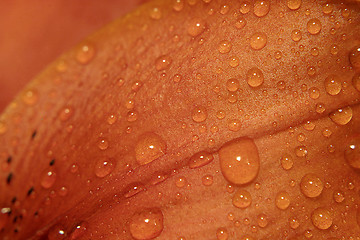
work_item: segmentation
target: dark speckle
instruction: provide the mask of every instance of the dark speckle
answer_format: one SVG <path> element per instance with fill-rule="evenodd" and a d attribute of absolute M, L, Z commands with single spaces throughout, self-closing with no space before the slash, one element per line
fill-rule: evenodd
<path fill-rule="evenodd" d="M 18 229 L 14 229 L 14 233 L 18 233 Z"/>
<path fill-rule="evenodd" d="M 34 139 L 37 133 L 37 132 L 38 131 L 34 130 L 31 136 L 31 139 Z"/>
<path fill-rule="evenodd" d="M 9 173 L 8 177 L 6 179 L 7 184 L 10 184 L 13 177 L 13 173 Z"/>
<path fill-rule="evenodd" d="M 18 218 L 18 216 L 15 216 L 13 220 L 13 223 L 16 223 Z"/>
<path fill-rule="evenodd" d="M 34 187 L 32 187 L 28 190 L 27 195 L 28 196 L 29 196 L 33 193 L 34 189 Z"/>
<path fill-rule="evenodd" d="M 49 164 L 51 166 L 53 166 L 55 163 L 55 159 L 52 159 Z"/>
<path fill-rule="evenodd" d="M 12 204 L 14 204 L 17 200 L 16 196 L 15 198 L 14 196 L 11 201 Z"/>
<path fill-rule="evenodd" d="M 9 156 L 7 159 L 7 163 L 10 164 L 12 160 L 12 156 Z"/>

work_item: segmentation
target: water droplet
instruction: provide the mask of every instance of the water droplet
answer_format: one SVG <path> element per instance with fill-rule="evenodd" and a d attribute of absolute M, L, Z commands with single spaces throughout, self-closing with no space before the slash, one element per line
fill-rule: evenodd
<path fill-rule="evenodd" d="M 316 112 L 320 114 L 324 112 L 326 110 L 324 104 L 322 103 L 317 103 L 315 109 Z"/>
<path fill-rule="evenodd" d="M 286 155 L 285 155 L 283 156 L 282 156 L 280 160 L 281 164 L 281 166 L 284 168 L 282 169 L 289 170 L 293 167 L 293 161 L 291 157 Z"/>
<path fill-rule="evenodd" d="M 0 135 L 3 135 L 7 130 L 7 125 L 2 121 L 0 121 Z"/>
<path fill-rule="evenodd" d="M 186 184 L 186 179 L 183 177 L 178 177 L 175 181 L 175 185 L 180 188 L 184 187 Z"/>
<path fill-rule="evenodd" d="M 235 207 L 240 208 L 246 208 L 250 206 L 252 202 L 252 198 L 250 193 L 246 190 L 242 189 L 238 189 L 233 196 L 232 202 Z"/>
<path fill-rule="evenodd" d="M 260 163 L 259 157 L 258 150 L 253 140 L 248 138 L 242 138 L 229 142 L 220 148 L 219 152 L 219 157 L 221 170 L 224 177 L 230 182 L 236 184 L 245 184 L 250 182 L 254 180 L 257 175 L 259 171 Z"/>
<path fill-rule="evenodd" d="M 233 78 L 231 79 L 229 79 L 226 84 L 226 87 L 228 91 L 233 92 L 237 91 L 238 90 L 240 85 L 238 80 Z"/>
<path fill-rule="evenodd" d="M 82 222 L 76 226 L 72 232 L 70 236 L 70 239 L 73 240 L 79 239 L 81 237 L 85 234 L 88 228 L 88 223 L 86 222 Z"/>
<path fill-rule="evenodd" d="M 342 88 L 341 83 L 338 76 L 334 75 L 331 75 L 326 78 L 324 83 L 326 92 L 330 95 L 334 95 L 332 96 L 339 94 Z"/>
<path fill-rule="evenodd" d="M 322 26 L 320 21 L 316 18 L 312 18 L 314 19 L 310 19 L 307 24 L 307 29 L 309 33 L 313 35 L 318 34 L 321 30 Z"/>
<path fill-rule="evenodd" d="M 163 230 L 164 225 L 163 224 L 163 214 L 161 210 L 157 208 L 153 209 L 147 209 L 140 212 L 135 213 L 131 218 L 129 224 L 129 229 L 132 236 L 133 237 L 138 240 L 143 240 L 152 239 L 159 236 Z"/>
<path fill-rule="evenodd" d="M 146 189 L 142 183 L 135 182 L 137 183 L 132 183 L 128 185 L 125 189 L 124 197 L 127 198 L 128 198 L 132 197 L 141 192 L 146 190 Z"/>
<path fill-rule="evenodd" d="M 349 55 L 349 59 L 352 66 L 357 69 L 360 68 L 360 46 L 358 46 L 356 47 L 350 51 Z"/>
<path fill-rule="evenodd" d="M 287 3 L 288 8 L 292 10 L 296 10 L 300 8 L 302 1 L 300 0 L 288 0 L 286 1 Z"/>
<path fill-rule="evenodd" d="M 108 148 L 109 144 L 108 140 L 106 139 L 100 139 L 98 143 L 98 148 L 101 150 L 106 150 Z"/>
<path fill-rule="evenodd" d="M 54 184 L 56 180 L 56 174 L 54 170 L 55 169 L 48 169 L 50 170 L 46 170 L 43 174 L 43 176 L 40 183 L 43 188 L 47 189 L 51 188 Z"/>
<path fill-rule="evenodd" d="M 197 107 L 193 109 L 192 114 L 192 119 L 196 122 L 202 122 L 206 120 L 207 118 L 207 112 L 206 108 L 201 106 L 197 106 Z"/>
<path fill-rule="evenodd" d="M 25 104 L 31 106 L 35 104 L 37 102 L 38 98 L 38 92 L 35 90 L 28 90 L 24 92 L 22 96 L 22 99 Z"/>
<path fill-rule="evenodd" d="M 108 175 L 112 172 L 115 167 L 115 163 L 114 159 L 105 157 L 101 157 L 103 158 L 100 158 L 96 161 L 94 169 L 95 175 L 100 178 L 102 178 Z"/>
<path fill-rule="evenodd" d="M 293 217 L 289 219 L 289 224 L 292 229 L 296 229 L 298 228 L 300 224 L 297 218 Z"/>
<path fill-rule="evenodd" d="M 339 49 L 339 47 L 338 46 L 334 44 L 335 45 L 331 45 L 330 50 L 330 52 L 332 55 L 336 55 L 338 53 Z"/>
<path fill-rule="evenodd" d="M 63 122 L 67 121 L 68 120 L 73 116 L 74 112 L 73 108 L 71 107 L 64 107 L 59 113 L 59 119 Z"/>
<path fill-rule="evenodd" d="M 202 177 L 202 181 L 203 185 L 208 186 L 212 185 L 213 183 L 213 176 L 211 175 L 206 175 Z"/>
<path fill-rule="evenodd" d="M 333 192 L 333 198 L 335 202 L 340 203 L 344 201 L 345 197 L 344 198 L 344 193 L 342 191 L 338 190 L 337 190 Z"/>
<path fill-rule="evenodd" d="M 352 168 L 356 169 L 360 169 L 360 146 L 359 139 L 356 139 L 350 144 L 346 146 L 344 154 L 345 158 L 347 162 Z"/>
<path fill-rule="evenodd" d="M 220 120 L 225 118 L 226 114 L 225 111 L 219 110 L 216 115 L 219 120 L 220 118 Z"/>
<path fill-rule="evenodd" d="M 229 236 L 228 232 L 226 228 L 218 228 L 216 232 L 217 239 L 220 240 L 227 240 Z"/>
<path fill-rule="evenodd" d="M 61 225 L 57 224 L 53 226 L 52 226 L 48 233 L 47 238 L 49 240 L 61 240 L 66 238 L 67 234 L 64 227 Z"/>
<path fill-rule="evenodd" d="M 184 0 L 175 0 L 175 2 L 173 4 L 173 9 L 178 12 L 182 10 L 184 7 Z"/>
<path fill-rule="evenodd" d="M 310 131 L 314 130 L 316 125 L 314 123 L 310 121 L 306 121 L 303 125 L 304 129 L 308 131 Z"/>
<path fill-rule="evenodd" d="M 252 87 L 257 87 L 263 84 L 264 80 L 264 78 L 263 74 L 261 70 L 255 67 L 248 70 L 246 77 L 247 79 L 247 83 Z"/>
<path fill-rule="evenodd" d="M 282 58 L 282 52 L 280 51 L 276 51 L 274 54 L 276 60 L 278 60 Z"/>
<path fill-rule="evenodd" d="M 235 119 L 231 120 L 229 120 L 228 127 L 229 130 L 235 132 L 239 131 L 241 127 L 241 124 L 239 120 Z"/>
<path fill-rule="evenodd" d="M 302 35 L 300 30 L 296 29 L 297 30 L 293 30 L 291 34 L 291 37 L 293 41 L 297 42 L 301 40 L 302 39 Z"/>
<path fill-rule="evenodd" d="M 68 188 L 64 186 L 60 188 L 58 192 L 59 196 L 63 197 L 67 195 L 68 193 Z"/>
<path fill-rule="evenodd" d="M 162 14 L 159 8 L 155 7 L 151 9 L 150 14 L 150 18 L 156 20 L 157 20 L 161 19 L 162 15 Z"/>
<path fill-rule="evenodd" d="M 360 73 L 355 73 L 355 74 L 352 79 L 352 83 L 355 89 L 359 91 L 360 91 Z"/>
<path fill-rule="evenodd" d="M 296 156 L 300 157 L 304 157 L 307 156 L 308 152 L 306 146 L 299 146 L 295 148 L 295 152 Z"/>
<path fill-rule="evenodd" d="M 250 44 L 251 48 L 255 50 L 259 50 L 263 48 L 264 48 L 267 43 L 267 37 L 265 33 L 258 32 L 254 34 L 250 37 Z"/>
<path fill-rule="evenodd" d="M 325 3 L 327 4 L 324 4 L 323 9 L 323 13 L 326 14 L 331 14 L 333 11 L 333 4 L 329 3 Z"/>
<path fill-rule="evenodd" d="M 198 168 L 206 165 L 213 161 L 214 158 L 212 154 L 205 151 L 203 151 L 198 153 L 197 153 L 191 157 L 188 164 L 190 169 Z"/>
<path fill-rule="evenodd" d="M 155 62 L 155 66 L 158 71 L 161 71 L 167 69 L 171 65 L 172 61 L 171 57 L 167 55 L 163 55 L 159 57 L 158 57 Z"/>
<path fill-rule="evenodd" d="M 159 158 L 165 154 L 166 152 L 166 144 L 164 140 L 158 135 L 154 133 L 146 133 L 141 136 L 140 136 L 138 141 L 135 147 L 135 154 L 137 162 L 141 165 L 144 165 L 149 163 Z"/>
<path fill-rule="evenodd" d="M 311 87 L 309 90 L 309 94 L 310 98 L 315 99 L 319 98 L 320 94 L 320 90 L 319 89 L 315 87 Z"/>
<path fill-rule="evenodd" d="M 268 219 L 267 215 L 263 214 L 259 214 L 261 215 L 258 215 L 257 222 L 259 227 L 264 228 L 268 225 Z"/>
<path fill-rule="evenodd" d="M 314 66 L 310 66 L 307 70 L 307 74 L 310 76 L 314 76 L 316 73 L 316 68 Z"/>
<path fill-rule="evenodd" d="M 319 207 L 312 212 L 312 216 L 311 217 L 313 225 L 319 229 L 320 229 L 324 230 L 329 228 L 332 224 L 333 223 L 333 219 L 330 212 L 326 209 L 321 207 Z"/>
<path fill-rule="evenodd" d="M 84 44 L 80 46 L 80 47 L 77 51 L 76 56 L 76 60 L 81 64 L 88 64 L 94 57 L 96 52 L 95 47 L 91 44 Z"/>
<path fill-rule="evenodd" d="M 307 173 L 309 174 L 304 175 L 301 180 L 300 185 L 301 192 L 307 197 L 312 198 L 318 197 L 322 193 L 324 186 L 323 182 L 321 180 L 317 175 L 311 173 Z"/>
<path fill-rule="evenodd" d="M 195 37 L 199 35 L 205 31 L 206 27 L 206 22 L 204 20 L 197 18 L 193 18 L 189 23 L 187 31 L 190 36 Z"/>
<path fill-rule="evenodd" d="M 232 48 L 232 44 L 228 41 L 226 40 L 224 40 L 220 42 L 218 47 L 218 51 L 223 54 L 230 52 L 231 48 Z"/>
<path fill-rule="evenodd" d="M 319 49 L 315 47 L 316 48 L 312 48 L 310 53 L 311 53 L 312 56 L 318 56 L 319 54 Z"/>
<path fill-rule="evenodd" d="M 254 5 L 254 14 L 259 17 L 263 17 L 267 15 L 269 13 L 270 7 L 270 1 L 266 0 L 255 0 Z"/>
<path fill-rule="evenodd" d="M 275 203 L 278 208 L 282 210 L 284 210 L 288 208 L 290 204 L 290 195 L 285 191 L 281 191 L 279 192 L 278 192 L 275 199 Z"/>
<path fill-rule="evenodd" d="M 250 12 L 251 8 L 251 6 L 249 2 L 245 1 L 243 2 L 241 2 L 240 5 L 240 12 L 243 14 L 248 14 L 246 13 Z"/>
<path fill-rule="evenodd" d="M 129 122 L 133 122 L 137 120 L 138 116 L 137 112 L 135 111 L 129 111 L 127 114 L 127 121 Z"/>
<path fill-rule="evenodd" d="M 348 107 L 341 108 L 329 114 L 329 118 L 335 123 L 339 125 L 345 125 L 350 122 L 351 118 L 352 120 L 353 113 L 352 109 L 349 105 Z"/>

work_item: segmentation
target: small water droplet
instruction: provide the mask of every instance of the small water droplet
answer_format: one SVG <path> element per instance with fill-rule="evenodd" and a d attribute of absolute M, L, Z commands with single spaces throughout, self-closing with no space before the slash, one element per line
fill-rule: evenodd
<path fill-rule="evenodd" d="M 360 169 L 360 146 L 359 139 L 355 139 L 352 143 L 346 146 L 344 153 L 345 158 L 347 162 L 352 168 L 356 169 Z"/>
<path fill-rule="evenodd" d="M 268 225 L 268 219 L 267 215 L 263 214 L 259 214 L 257 218 L 257 222 L 259 227 L 264 228 Z"/>
<path fill-rule="evenodd" d="M 175 2 L 173 4 L 173 9 L 178 12 L 182 10 L 184 7 L 184 0 L 175 0 Z"/>
<path fill-rule="evenodd" d="M 277 193 L 275 200 L 275 204 L 279 209 L 284 210 L 288 208 L 290 204 L 290 195 L 285 191 L 281 191 Z"/>
<path fill-rule="evenodd" d="M 244 28 L 247 23 L 247 21 L 241 16 L 239 16 L 236 21 L 235 23 L 235 27 L 239 30 L 243 28 Z"/>
<path fill-rule="evenodd" d="M 285 156 L 282 156 L 280 160 L 281 164 L 281 166 L 284 168 L 282 169 L 289 170 L 293 167 L 293 161 L 291 157 L 287 155 L 283 155 Z"/>
<path fill-rule="evenodd" d="M 106 139 L 99 139 L 98 146 L 99 149 L 102 150 L 106 150 L 108 148 L 109 144 L 108 140 Z"/>
<path fill-rule="evenodd" d="M 199 35 L 205 31 L 206 27 L 206 22 L 204 20 L 197 18 L 193 18 L 189 23 L 187 30 L 189 35 L 193 37 L 195 37 Z"/>
<path fill-rule="evenodd" d="M 243 189 L 238 189 L 233 196 L 232 201 L 233 205 L 238 208 L 246 208 L 250 206 L 252 202 L 252 198 L 250 193 L 247 190 Z"/>
<path fill-rule="evenodd" d="M 43 174 L 43 176 L 40 183 L 43 188 L 47 189 L 51 188 L 54 184 L 56 180 L 56 175 L 57 175 L 54 169 L 47 169 Z"/>
<path fill-rule="evenodd" d="M 312 56 L 318 56 L 319 54 L 319 49 L 315 47 L 313 48 L 312 48 L 310 53 L 311 53 Z"/>
<path fill-rule="evenodd" d="M 88 223 L 84 221 L 77 225 L 76 226 L 70 235 L 70 239 L 73 240 L 79 239 L 81 237 L 85 234 L 88 228 Z"/>
<path fill-rule="evenodd" d="M 38 100 L 38 92 L 35 90 L 28 90 L 23 93 L 22 98 L 23 101 L 26 105 L 30 106 L 34 105 Z"/>
<path fill-rule="evenodd" d="M 172 62 L 172 58 L 170 56 L 166 55 L 161 55 L 163 56 L 158 57 L 155 62 L 155 66 L 158 71 L 161 71 L 166 69 L 170 66 Z"/>
<path fill-rule="evenodd" d="M 206 120 L 207 118 L 207 112 L 206 108 L 201 106 L 198 106 L 194 108 L 192 112 L 192 119 L 196 122 L 202 122 Z"/>
<path fill-rule="evenodd" d="M 155 7 L 151 9 L 150 12 L 150 18 L 156 20 L 158 20 L 162 18 L 162 14 L 161 10 L 157 7 Z"/>
<path fill-rule="evenodd" d="M 306 146 L 299 146 L 295 148 L 295 152 L 296 156 L 300 157 L 304 157 L 307 156 L 308 152 Z"/>
<path fill-rule="evenodd" d="M 198 168 L 206 165 L 213 161 L 214 158 L 212 154 L 205 151 L 203 151 L 198 153 L 197 153 L 191 157 L 188 164 L 190 169 Z"/>
<path fill-rule="evenodd" d="M 232 46 L 231 42 L 227 41 L 228 40 L 224 40 L 220 42 L 218 47 L 218 51 L 223 54 L 230 52 L 230 51 L 232 47 Z"/>
<path fill-rule="evenodd" d="M 141 165 L 144 165 L 149 163 L 159 158 L 165 154 L 166 152 L 166 144 L 164 140 L 158 135 L 154 133 L 146 133 L 141 136 L 140 136 L 138 141 L 135 147 L 135 154 L 137 162 Z"/>
<path fill-rule="evenodd" d="M 237 91 L 238 90 L 240 85 L 238 80 L 233 78 L 231 79 L 229 79 L 226 84 L 226 87 L 228 91 L 233 92 Z"/>
<path fill-rule="evenodd" d="M 319 98 L 320 94 L 320 90 L 319 89 L 315 87 L 311 87 L 310 89 L 309 87 L 309 94 L 310 98 L 314 99 L 314 100 L 318 98 Z"/>
<path fill-rule="evenodd" d="M 324 83 L 326 92 L 330 95 L 334 96 L 340 93 L 342 88 L 341 82 L 338 76 L 334 75 L 331 75 L 326 78 Z"/>
<path fill-rule="evenodd" d="M 260 163 L 258 151 L 257 147 L 252 139 L 246 138 L 241 138 L 230 142 L 221 147 L 219 151 L 219 157 L 221 170 L 224 177 L 230 182 L 236 184 L 245 184 L 253 181 L 256 177 L 259 171 Z"/>
<path fill-rule="evenodd" d="M 247 71 L 246 79 L 247 77 L 247 83 L 252 87 L 257 87 L 263 84 L 264 80 L 264 78 L 263 74 L 261 70 L 255 67 L 254 67 Z"/>
<path fill-rule="evenodd" d="M 326 110 L 324 104 L 322 103 L 317 103 L 315 109 L 316 112 L 320 114 L 324 112 Z"/>
<path fill-rule="evenodd" d="M 289 224 L 292 229 L 296 229 L 298 228 L 300 224 L 297 218 L 293 217 L 289 219 Z"/>
<path fill-rule="evenodd" d="M 299 9 L 302 3 L 302 0 L 287 0 L 286 2 L 289 9 L 294 10 L 295 10 Z"/>
<path fill-rule="evenodd" d="M 333 193 L 333 198 L 335 202 L 340 203 L 344 201 L 345 197 L 344 198 L 344 194 L 343 192 L 339 190 L 335 190 Z"/>
<path fill-rule="evenodd" d="M 250 44 L 251 48 L 255 50 L 259 50 L 263 48 L 264 48 L 267 43 L 267 38 L 266 34 L 261 32 L 258 32 L 254 34 L 250 37 Z"/>
<path fill-rule="evenodd" d="M 209 186 L 213 184 L 213 176 L 211 175 L 206 175 L 202 177 L 202 182 L 204 186 Z"/>
<path fill-rule="evenodd" d="M 115 160 L 111 158 L 103 157 L 96 160 L 96 161 L 94 169 L 95 175 L 100 178 L 102 178 L 108 175 L 112 172 L 115 167 Z"/>
<path fill-rule="evenodd" d="M 63 122 L 67 121 L 68 120 L 73 116 L 74 112 L 73 108 L 71 107 L 64 107 L 59 113 L 59 119 Z"/>
<path fill-rule="evenodd" d="M 319 207 L 312 212 L 312 216 L 311 217 L 313 225 L 319 229 L 324 230 L 330 228 L 333 222 L 333 219 L 330 212 L 326 209 L 321 207 Z"/>
<path fill-rule="evenodd" d="M 310 76 L 314 76 L 316 73 L 316 68 L 314 66 L 310 66 L 307 70 L 307 74 Z"/>
<path fill-rule="evenodd" d="M 352 108 L 349 106 L 347 107 L 342 108 L 335 110 L 337 111 L 332 112 L 329 114 L 329 118 L 335 123 L 339 125 L 345 125 L 351 121 L 353 114 Z"/>
<path fill-rule="evenodd" d="M 312 173 L 307 173 L 309 174 L 304 175 L 301 180 L 300 185 L 301 192 L 307 197 L 312 198 L 318 197 L 322 193 L 324 186 L 324 185 L 320 178 L 316 175 Z"/>
<path fill-rule="evenodd" d="M 282 52 L 280 51 L 276 51 L 274 54 L 276 60 L 280 60 L 282 57 Z"/>
<path fill-rule="evenodd" d="M 61 240 L 66 238 L 67 236 L 67 234 L 64 227 L 61 225 L 57 224 L 53 226 L 52 226 L 48 233 L 47 238 L 49 240 Z"/>
<path fill-rule="evenodd" d="M 138 118 L 138 113 L 135 111 L 129 111 L 127 114 L 127 121 L 129 122 L 133 122 L 137 120 Z"/>
<path fill-rule="evenodd" d="M 216 232 L 217 239 L 220 240 L 227 240 L 229 236 L 228 232 L 226 228 L 218 228 Z"/>
<path fill-rule="evenodd" d="M 265 16 L 269 13 L 270 9 L 270 1 L 266 0 L 255 0 L 254 5 L 254 14 L 258 17 L 263 17 Z"/>
<path fill-rule="evenodd" d="M 117 119 L 115 115 L 110 115 L 109 117 L 108 115 L 107 121 L 109 125 L 111 125 L 115 123 Z"/>
<path fill-rule="evenodd" d="M 216 115 L 219 120 L 220 118 L 220 120 L 225 118 L 226 114 L 225 111 L 221 110 L 219 110 Z"/>
<path fill-rule="evenodd" d="M 316 126 L 313 122 L 310 121 L 306 121 L 303 125 L 304 129 L 308 131 L 310 131 L 314 130 Z"/>
<path fill-rule="evenodd" d="M 142 211 L 138 212 L 135 213 L 131 218 L 129 222 L 129 229 L 131 234 L 134 239 L 141 240 L 152 239 L 159 236 L 163 230 L 164 225 L 163 224 L 163 214 L 161 210 L 157 208 L 153 209 L 146 209 Z"/>
<path fill-rule="evenodd" d="M 300 41 L 302 39 L 302 35 L 300 30 L 296 29 L 292 31 L 291 36 L 292 40 L 296 42 Z"/>
<path fill-rule="evenodd" d="M 360 46 L 358 46 L 354 48 L 350 51 L 349 55 L 349 59 L 352 66 L 356 69 L 360 68 Z"/>
<path fill-rule="evenodd" d="M 338 53 L 339 49 L 340 48 L 336 45 L 335 44 L 331 45 L 330 49 L 330 53 L 333 55 L 336 55 Z"/>
<path fill-rule="evenodd" d="M 80 64 L 84 64 L 84 65 L 89 63 L 94 57 L 96 52 L 95 47 L 91 44 L 87 43 L 89 44 L 85 44 L 81 45 L 77 51 L 76 55 L 76 59 Z"/>
<path fill-rule="evenodd" d="M 246 1 L 242 1 L 240 4 L 240 9 L 239 9 L 242 14 L 247 14 L 249 11 L 250 13 L 251 7 L 250 3 Z"/>
<path fill-rule="evenodd" d="M 2 121 L 0 121 L 0 135 L 2 135 L 7 131 L 7 127 L 6 123 L 5 123 Z"/>
<path fill-rule="evenodd" d="M 320 21 L 318 20 L 320 19 L 314 18 L 312 19 L 310 19 L 307 24 L 307 29 L 309 33 L 313 35 L 318 34 L 321 30 L 322 26 Z"/>
<path fill-rule="evenodd" d="M 228 127 L 229 130 L 235 132 L 239 131 L 241 128 L 241 124 L 239 120 L 235 119 L 231 120 L 229 120 Z"/>
<path fill-rule="evenodd" d="M 125 198 L 129 198 L 134 196 L 139 193 L 146 190 L 145 186 L 141 183 L 135 182 L 137 183 L 132 183 L 127 186 L 124 191 L 125 191 L 124 196 Z"/>
<path fill-rule="evenodd" d="M 323 9 L 322 9 L 324 14 L 331 14 L 333 11 L 333 4 L 329 3 L 327 3 L 323 5 Z"/>

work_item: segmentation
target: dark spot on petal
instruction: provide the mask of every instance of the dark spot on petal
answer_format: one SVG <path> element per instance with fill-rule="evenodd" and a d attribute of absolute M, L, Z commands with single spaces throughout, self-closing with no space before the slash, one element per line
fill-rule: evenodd
<path fill-rule="evenodd" d="M 28 190 L 27 195 L 28 196 L 29 196 L 33 193 L 34 189 L 34 187 L 32 187 Z"/>
<path fill-rule="evenodd" d="M 55 163 L 55 159 L 52 159 L 49 164 L 51 166 L 53 166 Z"/>
<path fill-rule="evenodd" d="M 37 133 L 37 131 L 35 129 L 31 136 L 31 139 L 34 139 Z"/>
<path fill-rule="evenodd" d="M 18 216 L 15 216 L 13 220 L 13 223 L 16 223 L 18 218 Z"/>
<path fill-rule="evenodd" d="M 17 200 L 16 196 L 15 198 L 14 196 L 11 201 L 12 204 L 14 204 Z"/>
<path fill-rule="evenodd" d="M 34 216 L 37 216 L 38 215 L 38 211 L 37 210 L 34 214 Z"/>
<path fill-rule="evenodd" d="M 19 232 L 18 229 L 14 229 L 14 233 L 18 233 Z"/>
<path fill-rule="evenodd" d="M 9 173 L 9 174 L 6 180 L 7 184 L 10 184 L 13 177 L 13 173 Z"/>
<path fill-rule="evenodd" d="M 7 163 L 11 163 L 12 159 L 12 157 L 10 155 L 7 159 Z"/>

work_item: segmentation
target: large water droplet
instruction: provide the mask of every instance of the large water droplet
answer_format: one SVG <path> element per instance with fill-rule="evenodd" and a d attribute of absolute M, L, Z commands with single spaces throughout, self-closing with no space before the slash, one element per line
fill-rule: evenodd
<path fill-rule="evenodd" d="M 250 193 L 247 190 L 243 189 L 238 189 L 233 196 L 232 202 L 235 207 L 240 208 L 246 208 L 250 206 L 252 202 L 252 198 Z"/>
<path fill-rule="evenodd" d="M 263 17 L 267 15 L 269 13 L 270 7 L 270 1 L 266 0 L 255 0 L 254 5 L 254 14 L 259 17 Z"/>
<path fill-rule="evenodd" d="M 135 147 L 135 154 L 137 162 L 141 165 L 144 165 L 149 163 L 157 159 L 162 156 L 166 153 L 166 144 L 164 140 L 158 135 L 154 133 L 146 133 L 141 136 L 140 136 L 138 141 Z"/>
<path fill-rule="evenodd" d="M 205 31 L 206 27 L 206 22 L 204 20 L 197 18 L 190 20 L 187 30 L 189 35 L 193 37 L 195 37 L 199 35 Z"/>
<path fill-rule="evenodd" d="M 207 118 L 207 112 L 206 108 L 201 106 L 198 106 L 194 108 L 192 112 L 192 119 L 196 122 L 202 122 L 206 120 Z"/>
<path fill-rule="evenodd" d="M 129 225 L 129 229 L 132 236 L 133 237 L 138 240 L 145 240 L 152 239 L 159 236 L 163 230 L 164 225 L 163 224 L 163 214 L 161 210 L 157 208 L 153 209 L 147 209 L 136 213 L 131 217 Z"/>
<path fill-rule="evenodd" d="M 84 44 L 80 46 L 80 47 L 77 51 L 76 55 L 76 59 L 79 63 L 84 64 L 88 64 L 94 57 L 96 52 L 95 47 L 91 44 Z"/>
<path fill-rule="evenodd" d="M 333 219 L 330 212 L 326 209 L 321 207 L 319 207 L 312 212 L 312 216 L 311 217 L 313 225 L 319 229 L 320 229 L 324 230 L 329 228 L 332 225 Z"/>
<path fill-rule="evenodd" d="M 344 155 L 347 162 L 352 168 L 360 170 L 360 143 L 359 139 L 355 139 L 354 141 L 345 148 Z"/>
<path fill-rule="evenodd" d="M 326 92 L 329 94 L 334 96 L 335 95 L 339 94 L 342 88 L 341 83 L 341 82 L 338 76 L 334 75 L 331 75 L 326 78 L 324 83 Z"/>
<path fill-rule="evenodd" d="M 347 107 L 341 108 L 329 114 L 329 118 L 335 123 L 339 125 L 345 125 L 351 121 L 353 114 L 352 108 L 349 106 Z"/>
<path fill-rule="evenodd" d="M 246 74 L 247 82 L 251 87 L 257 87 L 263 84 L 264 80 L 264 78 L 263 74 L 261 70 L 255 67 L 247 71 L 247 76 Z"/>
<path fill-rule="evenodd" d="M 229 142 L 222 146 L 219 152 L 220 165 L 222 173 L 227 180 L 232 183 L 237 184 L 245 184 L 250 182 L 254 180 L 257 175 L 259 171 L 260 163 L 259 157 L 258 150 L 253 140 L 248 138 L 241 138 L 233 141 Z"/>
<path fill-rule="evenodd" d="M 349 55 L 349 59 L 351 64 L 354 68 L 360 68 L 360 46 L 358 46 L 356 47 L 350 51 Z"/>
<path fill-rule="evenodd" d="M 267 37 L 265 33 L 258 32 L 254 34 L 250 37 L 250 44 L 251 48 L 255 50 L 259 50 L 265 47 L 265 46 L 267 42 Z"/>
<path fill-rule="evenodd" d="M 167 69 L 171 65 L 172 61 L 171 57 L 167 55 L 163 55 L 159 57 L 158 57 L 155 62 L 155 66 L 158 71 L 161 71 Z"/>
<path fill-rule="evenodd" d="M 289 207 L 290 203 L 290 195 L 285 191 L 281 191 L 276 195 L 275 202 L 276 206 L 280 209 L 283 210 L 287 209 Z"/>
<path fill-rule="evenodd" d="M 320 32 L 322 27 L 321 22 L 316 18 L 312 18 L 314 19 L 310 19 L 307 24 L 307 29 L 309 33 L 314 35 L 319 33 Z"/>
<path fill-rule="evenodd" d="M 105 157 L 98 159 L 95 164 L 94 171 L 96 176 L 102 178 L 108 175 L 112 172 L 115 167 L 115 163 L 114 159 L 110 158 Z"/>
<path fill-rule="evenodd" d="M 318 197 L 322 193 L 324 186 L 323 182 L 321 180 L 317 175 L 310 173 L 305 175 L 304 175 L 300 183 L 300 189 L 303 194 L 307 197 L 312 198 Z"/>
<path fill-rule="evenodd" d="M 286 2 L 289 9 L 294 10 L 296 10 L 300 8 L 302 1 L 300 0 L 287 0 Z"/>
<path fill-rule="evenodd" d="M 206 165 L 213 161 L 214 158 L 212 154 L 205 151 L 197 153 L 191 157 L 188 164 L 190 169 L 198 168 Z"/>

